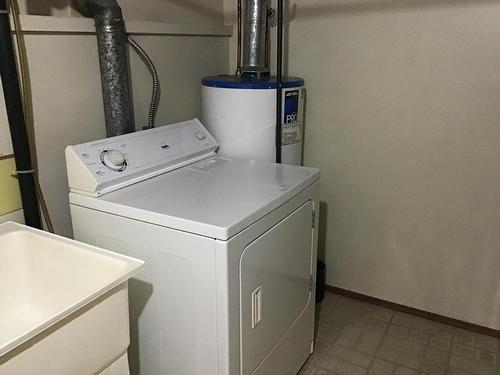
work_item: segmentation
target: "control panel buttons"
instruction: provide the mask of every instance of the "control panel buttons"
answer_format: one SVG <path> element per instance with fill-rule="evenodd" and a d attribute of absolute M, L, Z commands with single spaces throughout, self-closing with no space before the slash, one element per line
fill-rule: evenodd
<path fill-rule="evenodd" d="M 101 162 L 108 168 L 113 171 L 121 172 L 126 168 L 127 164 L 125 157 L 123 153 L 117 150 L 103 150 L 100 155 Z"/>
<path fill-rule="evenodd" d="M 197 139 L 201 141 L 206 139 L 206 136 L 203 131 L 199 130 L 195 132 L 195 136 Z"/>
<path fill-rule="evenodd" d="M 193 119 L 188 121 L 158 127 L 145 131 L 140 131 L 113 137 L 96 140 L 78 145 L 68 146 L 66 152 L 69 184 L 72 190 L 84 192 L 94 196 L 98 196 L 167 172 L 191 164 L 195 161 L 213 156 L 218 146 L 214 139 L 198 120 Z"/>

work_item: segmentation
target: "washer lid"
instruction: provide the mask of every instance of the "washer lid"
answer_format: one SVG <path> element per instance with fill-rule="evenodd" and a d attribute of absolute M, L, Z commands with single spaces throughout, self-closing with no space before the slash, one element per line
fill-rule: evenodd
<path fill-rule="evenodd" d="M 241 231 L 296 195 L 319 179 L 319 169 L 240 159 L 228 159 L 217 157 L 209 158 L 119 190 L 96 198 L 74 193 L 70 193 L 70 203 L 154 224 L 218 239 L 226 240 Z"/>

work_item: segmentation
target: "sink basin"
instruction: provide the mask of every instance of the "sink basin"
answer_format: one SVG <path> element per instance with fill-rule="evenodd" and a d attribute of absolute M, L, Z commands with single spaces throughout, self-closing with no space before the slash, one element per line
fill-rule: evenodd
<path fill-rule="evenodd" d="M 128 317 L 128 299 L 127 280 L 141 269 L 145 262 L 18 224 L 8 222 L 0 226 L 0 375 L 9 374 L 23 375 L 36 374 L 86 375 L 100 373 L 125 355 L 129 342 Z"/>

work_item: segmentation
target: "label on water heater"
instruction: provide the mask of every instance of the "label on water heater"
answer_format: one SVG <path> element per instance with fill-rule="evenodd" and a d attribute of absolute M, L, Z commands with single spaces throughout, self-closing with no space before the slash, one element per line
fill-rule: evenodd
<path fill-rule="evenodd" d="M 288 90 L 284 92 L 284 98 L 282 126 L 282 145 L 288 145 L 296 143 L 301 141 L 301 125 L 299 114 L 299 106 L 301 90 L 297 89 L 298 90 Z"/>

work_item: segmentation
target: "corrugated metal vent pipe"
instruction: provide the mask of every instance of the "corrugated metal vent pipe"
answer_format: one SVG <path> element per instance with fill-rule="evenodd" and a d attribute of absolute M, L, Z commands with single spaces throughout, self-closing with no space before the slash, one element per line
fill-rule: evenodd
<path fill-rule="evenodd" d="M 127 38 L 121 9 L 116 0 L 74 0 L 77 10 L 85 16 L 94 18 L 96 29 L 101 78 L 107 137 L 133 132 L 135 128 L 132 120 L 129 87 L 129 69 L 127 55 Z"/>
<path fill-rule="evenodd" d="M 243 47 L 243 59 L 242 74 L 248 73 L 258 75 L 265 74 L 269 74 L 270 70 L 266 63 L 266 46 L 267 20 L 269 4 L 269 0 L 245 0 L 244 42 Z"/>

